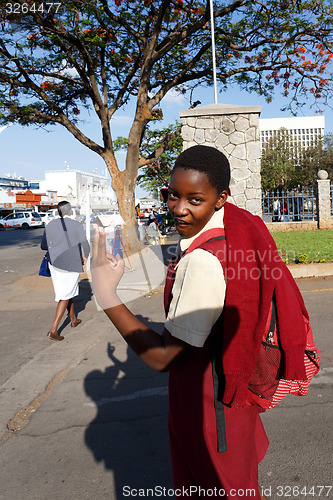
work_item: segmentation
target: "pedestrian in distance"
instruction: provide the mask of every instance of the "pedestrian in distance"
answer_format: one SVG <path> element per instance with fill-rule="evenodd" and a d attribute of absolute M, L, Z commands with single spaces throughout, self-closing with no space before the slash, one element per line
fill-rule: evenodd
<path fill-rule="evenodd" d="M 104 230 L 95 227 L 92 269 L 93 287 L 96 300 L 128 344 L 147 365 L 158 371 L 169 371 L 169 434 L 174 486 L 185 492 L 178 497 L 185 498 L 190 488 L 194 499 L 202 498 L 205 493 L 212 497 L 243 499 L 245 490 L 251 498 L 256 500 L 265 499 L 258 484 L 258 465 L 266 453 L 268 441 L 259 413 L 262 409 L 247 404 L 248 383 L 255 364 L 274 291 L 276 286 L 278 307 L 283 299 L 285 281 L 274 274 L 283 264 L 277 253 L 276 247 L 261 219 L 227 202 L 229 192 L 230 168 L 227 158 L 215 148 L 204 146 L 194 146 L 181 153 L 175 162 L 168 190 L 168 207 L 175 221 L 176 228 L 181 237 L 176 256 L 169 264 L 165 288 L 165 301 L 166 319 L 162 336 L 140 321 L 121 301 L 117 294 L 117 286 L 124 272 L 124 262 L 106 253 Z M 297 345 L 285 351 L 286 369 L 290 370 L 290 357 L 302 361 L 304 352 Z M 220 259 L 223 252 L 228 256 L 228 272 L 226 280 Z M 289 317 L 283 317 L 286 329 L 295 327 Z M 298 375 L 304 376 L 303 364 L 298 370 Z"/>
<path fill-rule="evenodd" d="M 154 219 L 161 234 L 161 235 L 165 235 L 166 233 L 165 229 L 164 222 L 162 215 L 157 212 L 158 211 L 153 211 L 153 212 L 155 219 Z"/>
<path fill-rule="evenodd" d="M 79 287 L 78 283 L 80 273 L 83 272 L 83 264 L 85 263 L 90 251 L 90 246 L 88 242 L 82 225 L 77 221 L 70 218 L 71 212 L 71 207 L 70 203 L 66 201 L 61 201 L 57 206 L 59 217 L 49 222 L 44 231 L 41 244 L 41 249 L 48 251 L 49 266 L 55 294 L 55 300 L 58 304 L 53 322 L 47 336 L 50 340 L 61 341 L 65 338 L 58 334 L 58 326 L 67 308 L 72 328 L 77 327 L 83 320 L 76 318 L 74 307 L 73 298 L 79 294 Z"/>
<path fill-rule="evenodd" d="M 287 200 L 282 200 L 280 204 L 281 218 L 280 216 L 281 222 L 289 222 L 289 212 Z"/>
<path fill-rule="evenodd" d="M 301 215 L 301 199 L 299 196 L 297 191 L 295 190 L 292 195 L 292 201 L 293 217 L 293 221 L 301 221 L 302 219 L 300 213 Z"/>
<path fill-rule="evenodd" d="M 155 218 L 153 211 L 150 211 L 149 214 L 148 220 L 146 224 L 148 226 L 154 222 Z"/>
<path fill-rule="evenodd" d="M 280 203 L 277 197 L 274 198 L 273 207 L 273 215 L 272 222 L 279 222 L 281 219 Z"/>

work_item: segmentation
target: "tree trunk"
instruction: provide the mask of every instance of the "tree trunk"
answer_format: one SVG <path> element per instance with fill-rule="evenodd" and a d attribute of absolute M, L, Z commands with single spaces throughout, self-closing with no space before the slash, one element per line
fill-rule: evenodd
<path fill-rule="evenodd" d="M 144 131 L 145 127 L 151 116 L 151 111 L 146 104 L 147 88 L 143 86 L 138 92 L 138 101 L 134 120 L 129 133 L 126 160 L 126 170 L 120 171 L 117 164 L 112 147 L 104 150 L 103 157 L 111 176 L 112 181 L 112 185 L 117 197 L 119 212 L 124 220 L 125 224 L 122 229 L 123 235 L 123 241 L 128 253 L 132 254 L 142 249 L 143 244 L 139 242 L 137 230 L 134 193 L 138 173 L 141 137 Z"/>
<path fill-rule="evenodd" d="M 138 238 L 135 209 L 135 201 L 134 196 L 135 180 L 133 183 L 133 179 L 128 179 L 127 169 L 124 171 L 119 171 L 113 152 L 107 152 L 103 157 L 111 177 L 112 181 L 112 187 L 116 194 L 118 204 L 119 212 L 125 223 L 122 227 L 122 239 L 126 252 L 130 255 L 139 251 L 143 247 Z"/>

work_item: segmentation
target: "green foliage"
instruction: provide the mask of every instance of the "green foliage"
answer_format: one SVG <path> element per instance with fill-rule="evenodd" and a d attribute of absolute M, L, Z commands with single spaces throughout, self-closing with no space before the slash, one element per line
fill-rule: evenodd
<path fill-rule="evenodd" d="M 295 261 L 297 263 L 304 264 L 308 263 L 308 258 L 309 258 L 308 254 L 299 254 Z"/>
<path fill-rule="evenodd" d="M 212 85 L 211 40 L 209 2 L 202 0 L 67 0 L 51 3 L 38 0 L 0 0 L 0 124 L 17 123 L 24 125 L 37 124 L 61 124 L 79 141 L 103 158 L 111 174 L 113 186 L 120 201 L 120 210 L 126 221 L 134 221 L 134 213 L 130 216 L 127 202 L 134 190 L 139 166 L 151 164 L 161 178 L 166 176 L 173 158 L 161 158 L 159 166 L 156 161 L 173 142 L 174 134 L 168 135 L 161 141 L 161 147 L 154 148 L 154 140 L 144 145 L 145 129 L 150 122 L 162 118 L 159 106 L 164 96 L 172 89 L 184 94 L 199 85 Z M 254 91 L 271 101 L 275 87 L 280 87 L 290 110 L 303 103 L 309 95 L 314 103 L 327 101 L 332 94 L 331 76 L 333 3 L 326 0 L 307 1 L 277 0 L 215 0 L 214 5 L 214 16 L 216 35 L 217 78 L 224 89 L 235 83 L 250 92 Z M 127 145 L 126 170 L 120 173 L 115 159 L 110 121 L 117 111 L 131 100 L 136 100 L 136 105 Z M 88 108 L 99 123 L 101 141 L 97 142 L 86 136 L 80 125 L 80 113 Z M 140 161 L 140 147 L 148 149 L 148 160 Z M 278 166 L 280 180 L 284 182 L 286 175 Z M 139 176 L 139 182 L 150 182 L 148 170 L 145 179 Z M 154 150 L 153 157 L 149 155 L 150 149 Z"/>
<path fill-rule="evenodd" d="M 288 141 L 288 133 L 281 128 L 280 134 L 274 136 L 264 145 L 262 154 L 261 163 L 262 190 L 269 191 L 279 189 L 292 189 L 298 186 L 307 187 L 314 187 L 318 176 L 317 176 L 319 169 L 324 169 L 328 171 L 330 177 L 333 179 L 333 138 L 332 134 L 328 134 L 325 138 L 305 149 L 298 144 L 290 144 Z"/>
<path fill-rule="evenodd" d="M 141 84 L 145 85 L 145 102 L 153 109 L 170 88 L 174 87 L 184 93 L 191 83 L 211 84 L 212 78 L 209 14 L 206 1 L 184 0 L 174 2 L 162 0 L 116 0 L 112 3 L 105 0 L 67 0 L 54 4 L 21 0 L 11 4 L 6 0 L 0 0 L 0 21 L 2 25 L 2 41 L 0 47 L 0 86 L 4 96 L 1 123 L 16 122 L 26 124 L 30 122 L 46 123 L 59 122 L 59 112 L 76 121 L 82 105 L 89 103 L 100 116 L 102 106 L 107 108 L 110 116 L 133 96 L 138 95 Z M 291 107 L 300 102 L 306 94 L 313 95 L 314 99 L 327 98 L 331 92 L 329 67 L 331 59 L 332 9 L 328 1 L 304 2 L 269 0 L 265 2 L 240 0 L 227 2 L 215 1 L 217 73 L 222 85 L 230 85 L 233 81 L 250 91 L 255 91 L 271 100 L 275 86 L 281 86 L 283 94 L 289 98 Z M 25 100 L 29 100 L 30 110 L 22 119 L 21 106 Z"/>
<path fill-rule="evenodd" d="M 324 141 L 324 153 L 321 161 L 319 167 L 327 171 L 329 175 L 329 177 L 333 182 L 333 134 L 331 133 L 330 133 L 325 136 Z"/>
<path fill-rule="evenodd" d="M 180 128 L 180 123 L 177 122 L 161 129 L 147 129 L 141 147 L 141 154 L 147 157 L 153 156 L 154 152 L 161 146 L 165 137 L 169 134 L 175 134 L 175 137 L 170 144 L 158 158 L 158 159 L 142 167 L 139 173 L 137 181 L 138 185 L 147 190 L 157 190 L 163 186 L 168 185 L 172 168 L 177 157 L 181 153 L 183 141 L 181 136 L 177 132 Z"/>
<path fill-rule="evenodd" d="M 177 156 L 181 153 L 182 149 L 183 140 L 181 136 L 178 132 L 180 128 L 180 122 L 175 123 L 159 129 L 146 128 L 141 144 L 141 163 L 149 162 L 141 167 L 137 179 L 137 185 L 149 192 L 158 192 L 161 187 L 168 185 L 170 178 L 170 174 Z M 120 150 L 126 150 L 128 143 L 128 139 L 123 137 L 117 137 L 114 142 L 114 147 L 115 151 Z M 155 159 L 155 153 L 163 144 L 165 137 L 169 137 L 172 133 L 172 139 L 167 147 L 163 147 L 163 153 Z"/>
<path fill-rule="evenodd" d="M 288 188 L 290 177 L 295 165 L 295 162 L 293 156 L 293 151 L 289 146 L 287 139 L 287 131 L 281 129 L 280 133 L 273 137 L 264 145 L 262 153 L 261 166 L 262 190 L 271 190 L 275 189 Z"/>

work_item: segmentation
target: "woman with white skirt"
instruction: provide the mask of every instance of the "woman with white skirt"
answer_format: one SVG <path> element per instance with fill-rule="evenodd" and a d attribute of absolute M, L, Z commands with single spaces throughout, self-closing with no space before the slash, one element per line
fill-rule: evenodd
<path fill-rule="evenodd" d="M 89 254 L 90 248 L 82 225 L 77 221 L 73 220 L 69 217 L 71 213 L 71 206 L 69 202 L 63 201 L 58 204 L 58 212 L 60 217 L 52 221 L 47 225 L 42 238 L 41 248 L 48 251 L 49 266 L 55 294 L 55 301 L 58 303 L 53 323 L 47 335 L 50 340 L 62 341 L 65 337 L 58 335 L 57 328 L 67 308 L 72 328 L 77 326 L 83 321 L 76 317 L 74 309 L 73 298 L 79 294 L 79 288 L 78 283 L 80 274 L 83 270 L 82 264 L 84 264 Z M 81 255 L 83 250 L 85 256 Z"/>

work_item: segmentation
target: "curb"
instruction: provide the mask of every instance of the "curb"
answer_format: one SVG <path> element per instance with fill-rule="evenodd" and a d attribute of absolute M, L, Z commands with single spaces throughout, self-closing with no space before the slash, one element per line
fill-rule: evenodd
<path fill-rule="evenodd" d="M 291 273 L 294 278 L 307 278 L 314 277 L 333 276 L 333 263 L 312 263 L 310 264 L 296 264 L 287 266 Z"/>

